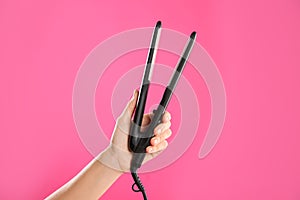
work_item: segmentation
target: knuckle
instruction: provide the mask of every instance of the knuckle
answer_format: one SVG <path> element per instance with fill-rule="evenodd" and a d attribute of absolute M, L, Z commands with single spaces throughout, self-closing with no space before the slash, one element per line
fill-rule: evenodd
<path fill-rule="evenodd" d="M 153 153 L 157 151 L 157 147 L 153 146 L 152 149 L 151 153 Z"/>
<path fill-rule="evenodd" d="M 171 126 L 171 122 L 169 121 L 164 124 L 165 129 L 169 128 Z"/>
<path fill-rule="evenodd" d="M 166 139 L 170 137 L 171 135 L 171 130 L 170 129 L 166 130 L 166 131 L 164 135 L 164 139 Z"/>
<path fill-rule="evenodd" d="M 164 143 L 164 147 L 165 149 L 168 145 L 168 143 L 165 139 Z"/>
<path fill-rule="evenodd" d="M 160 138 L 158 137 L 153 137 L 151 140 L 151 144 L 154 145 L 158 144 L 160 140 Z"/>
<path fill-rule="evenodd" d="M 160 145 L 159 149 L 162 150 L 166 149 L 166 148 L 168 145 L 167 141 L 165 139 Z"/>

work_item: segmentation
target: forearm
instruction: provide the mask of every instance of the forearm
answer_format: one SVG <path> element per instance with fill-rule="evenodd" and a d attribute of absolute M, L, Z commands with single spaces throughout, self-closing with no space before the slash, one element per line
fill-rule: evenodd
<path fill-rule="evenodd" d="M 88 200 L 93 200 L 97 199 L 102 196 L 105 191 L 122 175 L 122 172 L 112 169 L 104 165 L 100 162 L 95 159 L 89 163 L 80 173 L 54 193 L 47 198 L 47 200 L 58 200 L 62 199 L 66 200 L 70 199 L 75 200 L 83 199 Z"/>
<path fill-rule="evenodd" d="M 138 96 L 138 92 L 135 90 L 133 97 L 129 102 L 121 115 L 117 121 L 111 141 L 110 145 L 92 161 L 77 175 L 71 180 L 48 197 L 47 200 L 82 200 L 80 199 L 89 200 L 95 200 L 102 196 L 107 189 L 121 176 L 123 172 L 129 172 L 132 157 L 132 153 L 128 149 L 128 137 L 130 129 L 132 115 L 134 111 Z M 171 115 L 166 111 L 162 118 L 162 122 L 155 128 L 154 133 L 155 136 L 151 139 L 150 146 L 146 148 L 147 153 L 144 162 L 148 161 L 156 156 L 166 148 L 168 144 L 166 140 L 171 136 L 170 124 Z M 146 114 L 143 118 L 142 126 L 145 127 L 151 122 L 151 114 Z"/>

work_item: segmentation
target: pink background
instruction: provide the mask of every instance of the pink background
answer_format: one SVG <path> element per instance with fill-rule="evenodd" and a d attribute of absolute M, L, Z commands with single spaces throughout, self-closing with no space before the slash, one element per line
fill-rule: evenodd
<path fill-rule="evenodd" d="M 282 199 L 293 200 L 300 199 L 300 128 L 299 117 L 300 109 L 299 78 L 300 57 L 300 2 L 295 0 L 267 1 L 200 1 L 131 1 L 131 5 L 123 1 L 47 1 L 0 1 L 0 8 L 0 114 L 0 136 L 0 199 L 40 199 L 44 198 L 80 171 L 92 158 L 81 142 L 76 131 L 72 114 L 72 90 L 77 71 L 84 59 L 95 46 L 112 35 L 128 29 L 153 26 L 158 19 L 162 20 L 163 26 L 187 34 L 192 30 L 199 32 L 197 40 L 210 54 L 216 63 L 223 78 L 227 95 L 227 116 L 223 132 L 213 151 L 204 159 L 198 160 L 199 148 L 203 141 L 209 118 L 205 113 L 209 104 L 207 93 L 202 101 L 203 121 L 199 128 L 199 132 L 193 143 L 180 159 L 170 166 L 161 170 L 141 176 L 151 199 L 206 199 L 210 200 L 225 199 L 235 200 L 240 199 Z M 141 199 L 141 195 L 131 192 L 131 176 L 125 175 L 118 180 L 104 196 L 103 199 Z M 199 78 L 199 91 L 206 90 Z M 111 122 L 106 124 L 111 130 L 114 122 L 112 117 Z M 184 74 L 189 75 L 193 70 L 187 70 Z"/>

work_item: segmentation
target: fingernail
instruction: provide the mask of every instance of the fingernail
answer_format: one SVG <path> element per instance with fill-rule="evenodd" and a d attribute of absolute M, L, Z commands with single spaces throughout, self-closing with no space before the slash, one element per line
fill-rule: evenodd
<path fill-rule="evenodd" d="M 148 151 L 151 152 L 154 150 L 150 147 L 149 149 L 148 147 Z"/>
<path fill-rule="evenodd" d="M 154 142 L 154 144 L 157 144 L 159 141 L 159 139 L 155 139 Z"/>
<path fill-rule="evenodd" d="M 157 132 L 159 135 L 161 133 L 161 129 L 158 129 Z"/>

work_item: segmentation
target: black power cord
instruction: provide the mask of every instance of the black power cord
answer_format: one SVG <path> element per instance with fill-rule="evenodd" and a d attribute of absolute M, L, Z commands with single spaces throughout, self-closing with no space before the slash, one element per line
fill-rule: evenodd
<path fill-rule="evenodd" d="M 135 172 L 131 172 L 131 174 L 133 178 L 135 183 L 132 186 L 132 190 L 135 192 L 142 192 L 142 193 L 144 200 L 148 200 L 144 187 L 142 184 L 140 179 L 137 173 Z M 136 185 L 138 189 L 135 188 Z"/>

